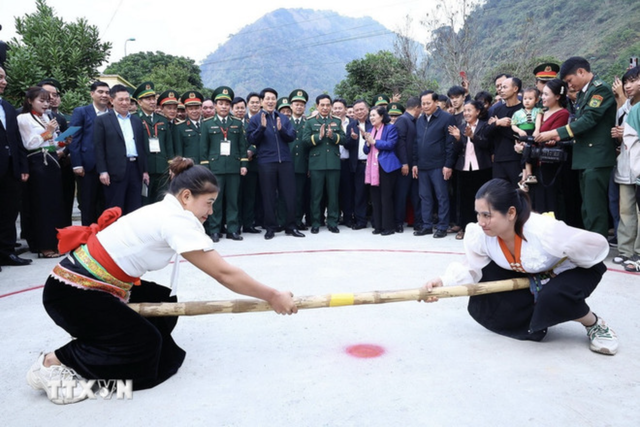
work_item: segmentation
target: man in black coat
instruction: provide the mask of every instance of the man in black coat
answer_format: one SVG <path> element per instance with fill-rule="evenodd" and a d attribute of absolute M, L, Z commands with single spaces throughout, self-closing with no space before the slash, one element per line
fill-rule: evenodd
<path fill-rule="evenodd" d="M 422 218 L 420 200 L 418 190 L 418 180 L 413 178 L 412 174 L 413 158 L 413 148 L 416 135 L 416 120 L 421 112 L 421 105 L 420 98 L 416 96 L 412 96 L 407 101 L 405 111 L 396 121 L 394 124 L 398 132 L 398 141 L 396 151 L 398 157 L 402 165 L 401 174 L 398 178 L 395 189 L 395 214 L 396 232 L 403 232 L 403 227 L 406 214 L 406 209 L 407 199 L 409 196 L 413 206 L 414 214 L 414 221 L 413 225 L 415 230 L 422 229 Z"/>
<path fill-rule="evenodd" d="M 109 91 L 114 109 L 103 115 L 97 117 L 94 124 L 94 144 L 96 160 L 96 169 L 99 174 L 100 181 L 104 186 L 105 208 L 117 206 L 121 207 L 123 215 L 131 212 L 142 206 L 142 191 L 143 181 L 148 187 L 149 181 L 144 143 L 144 132 L 141 120 L 138 116 L 129 114 L 130 97 L 126 87 L 122 85 L 116 85 Z"/>
<path fill-rule="evenodd" d="M 365 170 L 367 155 L 363 152 L 364 139 L 362 131 L 371 126 L 369 119 L 369 107 L 366 101 L 361 99 L 356 101 L 353 106 L 355 119 L 350 122 L 345 133 L 347 141 L 344 145 L 349 151 L 349 160 L 351 171 L 354 175 L 353 179 L 354 185 L 354 213 L 355 223 L 352 228 L 355 230 L 363 229 L 367 227 L 367 222 L 368 188 L 365 182 Z"/>
<path fill-rule="evenodd" d="M 18 257 L 15 251 L 17 239 L 16 226 L 15 226 L 21 202 L 21 181 L 25 182 L 28 178 L 28 166 L 26 156 L 26 151 L 22 142 L 17 122 L 17 115 L 13 106 L 0 98 L 0 227 L 0 265 L 30 265 L 31 260 Z M 2 95 L 7 85 L 5 69 L 0 68 L 0 95 Z"/>

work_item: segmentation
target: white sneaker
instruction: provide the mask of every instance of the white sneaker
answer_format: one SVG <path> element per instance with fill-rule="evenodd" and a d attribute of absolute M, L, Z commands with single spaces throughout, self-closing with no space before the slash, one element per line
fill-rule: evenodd
<path fill-rule="evenodd" d="M 37 360 L 31 367 L 27 373 L 26 378 L 27 382 L 33 389 L 45 391 L 50 401 L 56 404 L 66 404 L 75 403 L 83 400 L 88 397 L 79 381 L 83 381 L 83 378 L 77 374 L 74 370 L 64 365 L 53 365 L 49 367 L 44 367 L 44 360 L 45 354 L 41 353 Z"/>
<path fill-rule="evenodd" d="M 608 355 L 615 355 L 618 348 L 618 340 L 614 331 L 608 327 L 603 319 L 597 317 L 597 321 L 595 325 L 586 328 L 588 336 L 590 340 L 590 349 L 595 352 Z"/>

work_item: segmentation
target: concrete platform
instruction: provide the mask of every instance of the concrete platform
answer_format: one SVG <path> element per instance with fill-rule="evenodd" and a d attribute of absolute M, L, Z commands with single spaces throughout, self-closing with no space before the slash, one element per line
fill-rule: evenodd
<path fill-rule="evenodd" d="M 0 339 L 3 355 L 0 382 L 3 391 L 0 419 L 3 426 L 149 425 L 160 426 L 636 426 L 640 417 L 640 322 L 637 315 L 640 304 L 640 275 L 626 273 L 610 262 L 613 251 L 607 262 L 610 269 L 588 304 L 612 326 L 620 338 L 620 352 L 612 358 L 590 352 L 584 328 L 574 322 L 553 327 L 542 343 L 520 342 L 488 332 L 474 322 L 466 312 L 467 298 L 447 299 L 431 305 L 410 302 L 381 305 L 307 310 L 290 317 L 267 313 L 189 317 L 181 318 L 173 335 L 188 355 L 178 374 L 154 389 L 133 393 L 133 400 L 90 400 L 67 406 L 53 405 L 42 392 L 32 390 L 25 382 L 25 373 L 41 351 L 52 351 L 70 339 L 46 314 L 41 303 L 41 286 L 57 260 L 35 259 L 29 267 L 4 267 L 0 275 Z M 440 273 L 450 261 L 462 258 L 462 243 L 450 235 L 443 239 L 411 236 L 411 231 L 386 237 L 371 235 L 371 229 L 354 231 L 342 227 L 337 236 L 322 228 L 320 234 L 298 239 L 279 233 L 269 242 L 260 235 L 246 235 L 242 243 L 223 239 L 216 248 L 229 260 L 263 282 L 302 295 L 414 288 Z M 240 299 L 189 264 L 181 265 L 180 300 Z M 385 353 L 375 358 L 356 358 L 345 352 L 348 346 L 368 343 L 382 347 Z M 171 267 L 148 275 L 153 280 L 168 284 Z"/>

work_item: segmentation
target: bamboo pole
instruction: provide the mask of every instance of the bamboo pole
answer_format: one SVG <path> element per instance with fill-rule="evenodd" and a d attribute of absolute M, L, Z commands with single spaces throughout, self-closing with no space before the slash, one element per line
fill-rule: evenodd
<path fill-rule="evenodd" d="M 380 304 L 396 302 L 425 300 L 430 297 L 445 298 L 481 295 L 529 288 L 529 280 L 524 277 L 505 280 L 457 286 L 434 288 L 430 294 L 423 288 L 386 291 L 376 291 L 357 293 L 342 293 L 299 297 L 293 298 L 299 309 L 307 309 L 370 304 Z M 191 316 L 207 314 L 236 313 L 261 312 L 272 310 L 271 306 L 265 301 L 257 299 L 238 299 L 222 301 L 200 301 L 176 303 L 145 303 L 129 304 L 130 308 L 146 317 L 179 316 Z"/>

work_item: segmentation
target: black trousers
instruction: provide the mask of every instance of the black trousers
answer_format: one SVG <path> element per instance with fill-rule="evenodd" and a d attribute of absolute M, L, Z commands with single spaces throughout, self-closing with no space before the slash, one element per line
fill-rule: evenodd
<path fill-rule="evenodd" d="M 480 187 L 492 178 L 492 168 L 471 171 L 462 171 L 456 170 L 459 197 L 458 207 L 460 214 L 460 220 L 459 224 L 463 231 L 468 223 L 476 222 L 475 207 L 475 196 Z"/>
<path fill-rule="evenodd" d="M 355 173 L 351 171 L 350 163 L 350 159 L 341 159 L 340 182 L 340 208 L 345 225 L 350 225 L 354 223 L 354 179 Z"/>
<path fill-rule="evenodd" d="M 484 327 L 501 335 L 521 340 L 541 341 L 546 334 L 548 327 L 585 316 L 590 310 L 585 301 L 597 286 L 606 270 L 606 266 L 601 262 L 588 269 L 576 268 L 562 272 L 542 287 L 535 304 L 531 291 L 527 289 L 469 297 L 468 310 L 471 316 Z M 492 262 L 483 269 L 481 282 L 495 281 L 527 276 L 526 274 L 504 269 Z"/>
<path fill-rule="evenodd" d="M 64 364 L 76 370 L 78 374 L 87 379 L 132 379 L 134 390 L 147 389 L 161 383 L 176 373 L 183 362 L 186 354 L 173 340 L 171 333 L 177 322 L 177 317 L 166 317 L 144 318 L 129 308 L 117 298 L 106 292 L 76 288 L 49 277 L 43 290 L 43 301 L 46 311 L 56 324 L 69 333 L 74 339 L 55 351 L 56 357 Z M 152 282 L 142 281 L 141 286 L 134 286 L 131 292 L 130 302 L 176 302 L 178 298 L 169 296 L 171 290 Z"/>
<path fill-rule="evenodd" d="M 21 203 L 21 181 L 15 178 L 11 158 L 8 159 L 8 167 L 4 175 L 0 176 L 0 256 L 7 256 L 15 252 L 15 246 L 17 239 L 16 222 Z"/>
<path fill-rule="evenodd" d="M 385 231 L 393 231 L 395 228 L 394 203 L 394 195 L 396 183 L 400 170 L 396 170 L 389 173 L 385 172 L 382 167 L 378 166 L 380 179 L 379 186 L 370 185 L 372 206 L 373 222 L 374 229 Z"/>
<path fill-rule="evenodd" d="M 104 210 L 104 199 L 103 186 L 99 179 L 99 175 L 95 169 L 89 171 L 85 169 L 84 176 L 77 178 L 79 196 L 79 206 L 81 213 L 81 220 L 83 226 L 88 226 L 96 222 Z"/>
<path fill-rule="evenodd" d="M 120 181 L 111 180 L 110 186 L 103 186 L 105 201 L 105 209 L 118 206 L 122 209 L 122 214 L 125 215 L 134 211 L 142 206 L 142 176 L 139 171 L 137 161 L 128 161 L 127 164 L 125 177 Z"/>
<path fill-rule="evenodd" d="M 354 213 L 356 225 L 362 225 L 366 226 L 368 221 L 367 217 L 367 213 L 369 197 L 368 184 L 365 184 L 365 178 L 366 160 L 358 160 L 354 177 Z"/>
<path fill-rule="evenodd" d="M 274 162 L 272 163 L 264 163 L 258 165 L 259 177 L 259 182 L 261 191 L 264 214 L 264 219 L 263 224 L 266 229 L 275 231 L 278 226 L 276 215 L 276 196 L 284 201 L 285 211 L 284 225 L 286 229 L 291 229 L 296 227 L 295 218 L 295 176 L 292 162 L 286 162 L 278 163 Z"/>

